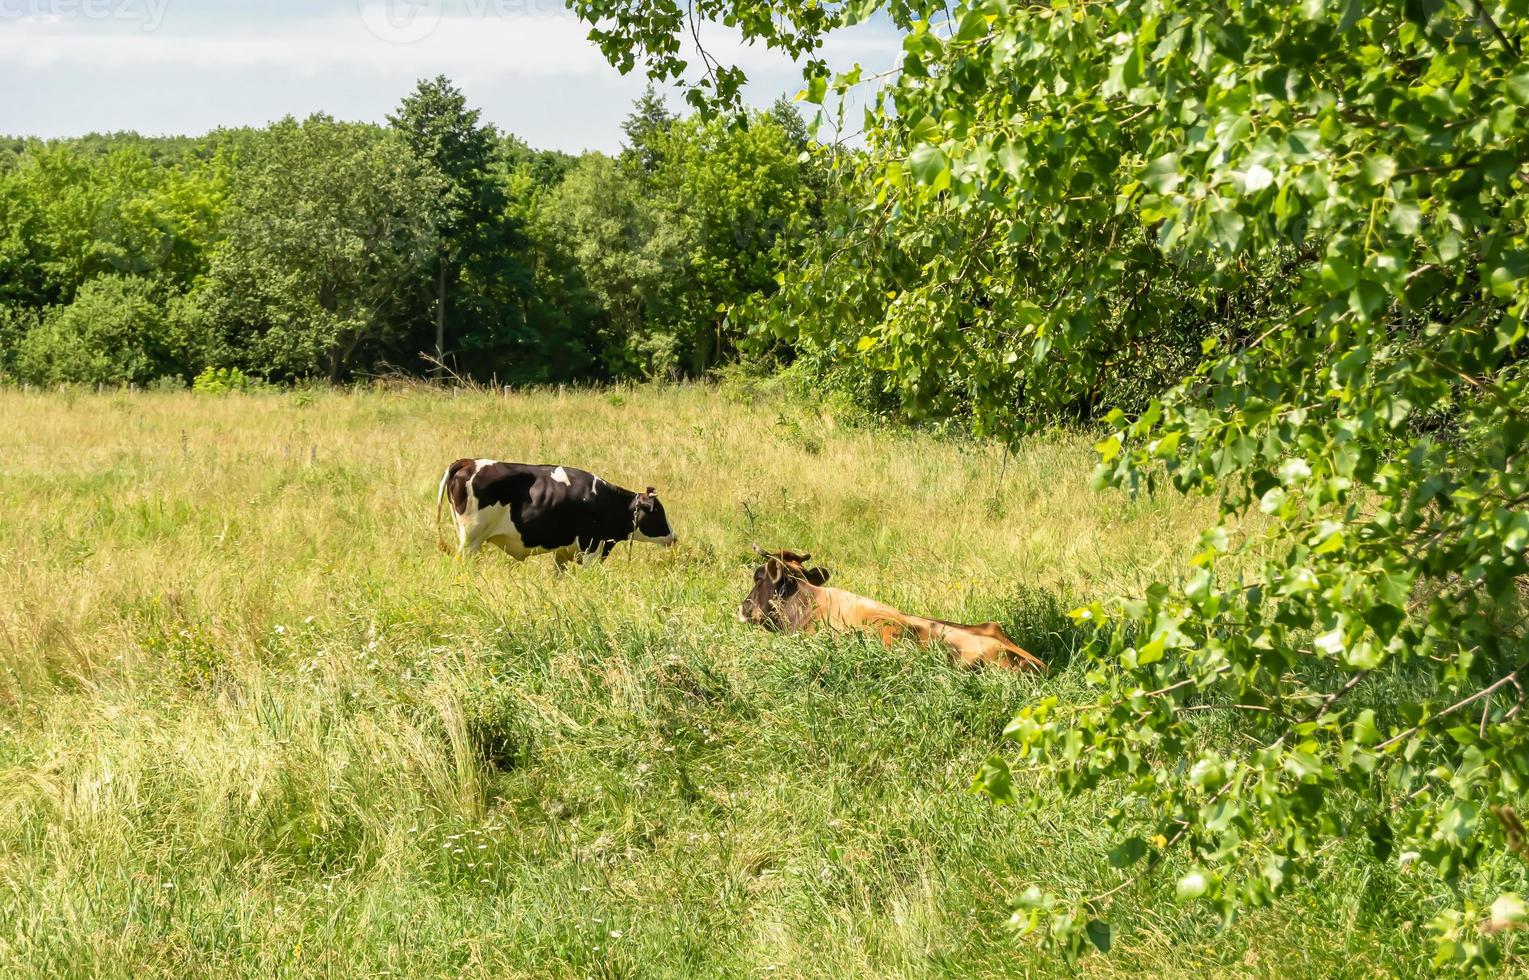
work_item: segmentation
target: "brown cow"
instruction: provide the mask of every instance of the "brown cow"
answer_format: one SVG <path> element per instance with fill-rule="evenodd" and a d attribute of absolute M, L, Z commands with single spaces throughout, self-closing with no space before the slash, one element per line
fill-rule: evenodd
<path fill-rule="evenodd" d="M 986 666 L 1046 672 L 1046 664 L 1014 643 L 996 623 L 965 625 L 906 614 L 887 605 L 840 589 L 824 587 L 830 573 L 823 568 L 806 568 L 811 555 L 790 551 L 768 553 L 755 548 L 766 560 L 755 572 L 754 586 L 738 611 L 739 620 L 780 631 L 810 633 L 822 628 L 837 631 L 861 630 L 877 633 L 886 647 L 899 638 L 911 638 L 923 647 L 941 643 L 949 649 L 956 664 L 970 668 Z"/>

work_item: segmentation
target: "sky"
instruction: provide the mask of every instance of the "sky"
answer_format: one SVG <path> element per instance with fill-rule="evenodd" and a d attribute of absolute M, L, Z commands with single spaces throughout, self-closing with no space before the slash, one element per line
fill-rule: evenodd
<path fill-rule="evenodd" d="M 588 27 L 552 0 L 0 0 L 0 130 L 2 134 L 56 137 L 131 129 L 147 135 L 204 133 L 219 126 L 261 125 L 289 114 L 300 117 L 319 111 L 344 119 L 382 122 L 420 78 L 445 74 L 482 110 L 484 119 L 542 149 L 614 151 L 621 145 L 620 124 L 646 83 L 640 68 L 623 78 L 586 38 Z M 746 100 L 760 107 L 801 90 L 800 70 L 782 55 L 742 43 L 737 32 L 708 23 L 701 39 L 714 58 L 743 67 L 750 79 Z M 824 55 L 838 71 L 860 62 L 870 72 L 892 68 L 900 59 L 900 38 L 887 23 L 871 22 L 831 39 Z M 678 95 L 668 89 L 671 105 L 681 106 Z"/>

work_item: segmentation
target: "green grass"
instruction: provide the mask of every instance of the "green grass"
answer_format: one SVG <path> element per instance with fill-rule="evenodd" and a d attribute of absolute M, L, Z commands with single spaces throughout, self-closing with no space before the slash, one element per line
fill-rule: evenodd
<path fill-rule="evenodd" d="M 861 429 L 767 390 L 691 388 L 501 395 L 408 391 L 237 396 L 0 394 L 0 974 L 27 976 L 1069 976 L 1073 970 L 1006 927 L 1009 901 L 1031 883 L 1100 890 L 1114 883 L 1099 822 L 1110 796 L 1059 797 L 1044 816 L 993 806 L 966 789 L 1012 713 L 1038 695 L 1085 696 L 1063 610 L 1075 600 L 1125 591 L 1179 566 L 1213 511 L 1202 502 L 1089 493 L 1087 440 L 1061 436 L 1033 441 L 1008 461 L 993 447 Z M 1424 973 L 1427 946 L 1388 912 L 1397 902 L 1422 902 L 1395 873 L 1335 852 L 1315 883 L 1227 929 L 1144 888 L 1112 957 L 1088 956 L 1077 969 L 1089 975 L 1364 976 Z M 577 464 L 630 487 L 657 485 L 681 542 L 671 551 L 621 546 L 605 565 L 556 577 L 548 557 L 517 565 L 496 552 L 462 565 L 435 550 L 434 495 L 444 464 L 462 455 Z M 736 622 L 754 543 L 811 550 L 843 586 L 940 618 L 1001 620 L 1018 641 L 1059 665 L 1050 678 L 955 673 L 938 654 L 862 641 L 770 636 Z"/>

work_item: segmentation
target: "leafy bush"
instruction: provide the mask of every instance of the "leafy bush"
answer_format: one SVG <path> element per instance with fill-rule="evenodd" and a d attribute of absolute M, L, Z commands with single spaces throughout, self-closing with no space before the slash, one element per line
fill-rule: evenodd
<path fill-rule="evenodd" d="M 184 367 L 175 351 L 181 345 L 168 314 L 150 281 L 136 277 L 116 275 L 92 280 L 83 285 L 72 304 L 50 309 L 40 323 L 22 337 L 16 351 L 15 373 L 22 379 L 40 384 L 78 383 L 97 384 L 145 383 L 162 376 L 177 373 Z"/>
<path fill-rule="evenodd" d="M 13 370 L 17 350 L 22 340 L 42 323 L 42 311 L 24 307 L 0 306 L 0 379 L 9 376 Z"/>
<path fill-rule="evenodd" d="M 249 377 L 236 367 L 208 367 L 195 377 L 192 383 L 192 389 L 197 392 L 206 393 L 225 393 L 239 391 L 247 391 L 263 385 L 259 380 Z"/>
<path fill-rule="evenodd" d="M 495 771 L 508 772 L 529 764 L 534 757 L 538 733 L 538 724 L 533 712 L 529 711 L 520 694 L 510 685 L 497 683 L 465 691 L 460 701 L 465 732 L 474 751 L 482 763 Z"/>

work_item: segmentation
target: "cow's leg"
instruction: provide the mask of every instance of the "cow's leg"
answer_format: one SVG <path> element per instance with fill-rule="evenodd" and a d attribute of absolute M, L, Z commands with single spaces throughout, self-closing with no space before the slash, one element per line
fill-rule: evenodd
<path fill-rule="evenodd" d="M 461 528 L 461 542 L 459 548 L 459 558 L 476 556 L 485 544 L 491 540 L 493 528 L 475 520 L 471 525 L 464 524 Z"/>
<path fill-rule="evenodd" d="M 577 555 L 580 565 L 586 567 L 598 561 L 603 555 L 601 554 L 602 542 L 597 540 L 576 539 L 575 543 L 569 549 L 571 553 Z"/>
<path fill-rule="evenodd" d="M 452 527 L 456 534 L 457 542 L 453 552 L 453 560 L 459 562 L 463 560 L 467 542 L 467 526 L 458 514 L 452 513 Z"/>
<path fill-rule="evenodd" d="M 581 564 L 586 567 L 600 563 L 608 556 L 615 546 L 616 542 L 612 541 L 597 541 L 584 548 L 581 558 Z"/>

